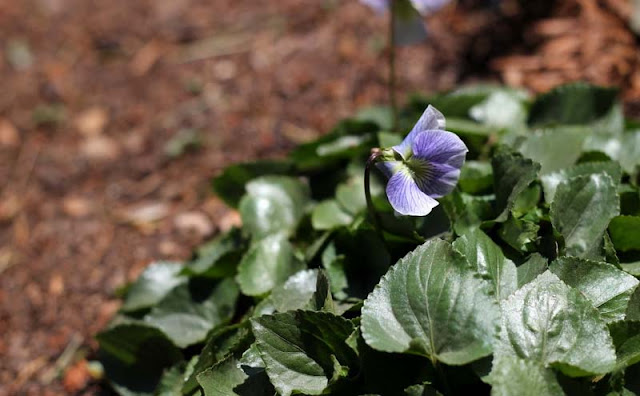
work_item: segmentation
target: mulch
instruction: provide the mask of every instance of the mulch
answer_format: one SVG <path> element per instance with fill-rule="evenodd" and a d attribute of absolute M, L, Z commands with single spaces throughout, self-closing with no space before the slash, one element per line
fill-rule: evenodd
<path fill-rule="evenodd" d="M 90 376 L 90 362 L 97 348 L 93 335 L 106 325 L 118 308 L 117 288 L 134 279 L 152 260 L 185 260 L 197 244 L 238 222 L 238 216 L 210 193 L 209 179 L 232 162 L 281 155 L 295 145 L 313 139 L 360 107 L 386 101 L 385 22 L 354 0 L 256 2 L 248 0 L 111 0 L 27 0 L 0 2 L 0 326 L 0 395 L 97 394 L 106 390 Z M 429 42 L 400 50 L 399 83 L 402 93 L 442 91 L 468 81 L 502 81 L 538 92 L 567 81 L 580 80 L 619 85 L 629 109 L 640 108 L 640 77 L 637 39 L 627 25 L 628 0 L 584 0 L 542 1 L 523 9 L 517 1 L 503 0 L 497 8 L 481 6 L 482 1 L 460 1 L 427 18 Z"/>

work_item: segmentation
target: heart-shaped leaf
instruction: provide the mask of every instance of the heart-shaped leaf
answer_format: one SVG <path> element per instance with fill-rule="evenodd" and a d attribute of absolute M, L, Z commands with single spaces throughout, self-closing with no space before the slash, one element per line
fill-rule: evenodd
<path fill-rule="evenodd" d="M 502 302 L 503 323 L 499 342 L 496 348 L 496 354 L 510 355 L 549 367 L 554 367 L 571 376 L 578 376 L 607 373 L 614 367 L 616 356 L 612 341 L 605 323 L 591 303 L 577 290 L 570 288 L 555 275 L 547 271 L 526 285 Z"/>
<path fill-rule="evenodd" d="M 432 361 L 440 361 L 452 365 L 462 365 L 488 355 L 493 351 L 491 346 L 498 321 L 498 307 L 489 282 L 480 278 L 477 273 L 459 253 L 455 252 L 447 242 L 435 239 L 425 243 L 399 261 L 386 275 L 366 300 L 362 310 L 362 331 L 365 341 L 374 349 L 389 352 L 412 352 L 430 357 Z"/>

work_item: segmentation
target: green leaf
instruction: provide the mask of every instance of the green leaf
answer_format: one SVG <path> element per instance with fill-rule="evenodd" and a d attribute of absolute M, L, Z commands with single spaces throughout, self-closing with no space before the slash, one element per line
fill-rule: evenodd
<path fill-rule="evenodd" d="M 540 131 L 527 135 L 526 139 L 521 143 L 518 150 L 524 157 L 529 158 L 541 165 L 540 173 L 543 175 L 567 168 L 576 163 L 582 152 L 582 146 L 587 134 L 584 128 L 574 127 L 557 127 L 559 128 L 548 129 Z"/>
<path fill-rule="evenodd" d="M 611 264 L 569 257 L 560 257 L 550 265 L 549 270 L 568 285 L 580 291 L 600 312 L 602 318 L 608 323 L 625 319 L 627 307 L 632 294 L 639 283 L 636 278 L 618 269 Z"/>
<path fill-rule="evenodd" d="M 329 230 L 334 228 L 351 224 L 354 218 L 348 213 L 343 210 L 336 200 L 330 199 L 331 200 L 326 200 L 316 205 L 312 213 L 311 219 L 313 228 L 317 230 Z"/>
<path fill-rule="evenodd" d="M 494 177 L 494 189 L 496 196 L 496 206 L 498 215 L 495 221 L 502 222 L 507 220 L 509 212 L 513 206 L 516 199 L 536 178 L 540 169 L 540 165 L 519 155 L 505 151 L 499 151 L 492 159 L 492 165 Z"/>
<path fill-rule="evenodd" d="M 585 149 L 603 152 L 610 158 L 618 161 L 626 173 L 631 175 L 635 175 L 637 171 L 637 166 L 640 165 L 640 131 L 633 131 L 618 135 L 613 136 L 605 134 L 592 134 L 585 143 Z"/>
<path fill-rule="evenodd" d="M 604 162 L 591 162 L 578 164 L 569 168 L 541 176 L 542 185 L 544 190 L 545 201 L 549 203 L 553 202 L 557 186 L 561 183 L 578 176 L 586 176 L 601 173 L 605 173 L 609 175 L 616 184 L 618 184 L 622 175 L 622 170 L 618 164 L 610 161 Z"/>
<path fill-rule="evenodd" d="M 161 330 L 178 346 L 182 348 L 203 341 L 211 329 L 227 322 L 234 316 L 235 304 L 239 294 L 239 290 L 232 279 L 226 279 L 216 283 L 209 280 L 202 280 L 192 279 L 190 283 L 181 285 L 175 288 L 144 317 L 145 322 Z"/>
<path fill-rule="evenodd" d="M 197 375 L 197 380 L 204 392 L 204 396 L 226 396 L 237 395 L 234 389 L 245 381 L 249 377 L 243 370 L 238 367 L 240 361 L 231 355 Z"/>
<path fill-rule="evenodd" d="M 617 216 L 610 221 L 609 228 L 609 233 L 616 250 L 624 252 L 636 250 L 635 251 L 640 250 L 640 216 Z"/>
<path fill-rule="evenodd" d="M 460 189 L 464 192 L 470 194 L 480 194 L 490 192 L 493 184 L 493 178 L 491 165 L 487 162 L 473 161 L 466 161 L 461 170 L 459 182 Z"/>
<path fill-rule="evenodd" d="M 293 165 L 291 162 L 279 160 L 276 161 L 270 160 L 230 165 L 220 175 L 213 179 L 212 184 L 214 190 L 221 199 L 231 207 L 237 208 L 241 198 L 245 193 L 245 184 L 258 177 L 270 174 L 275 175 L 281 175 L 290 174 L 293 170 Z"/>
<path fill-rule="evenodd" d="M 254 344 L 238 359 L 236 354 L 227 356 L 227 357 L 201 373 L 196 377 L 204 392 L 205 396 L 229 396 L 233 395 L 248 396 L 271 396 L 275 394 L 273 387 L 269 382 L 268 378 L 265 373 L 263 363 L 255 350 Z"/>
<path fill-rule="evenodd" d="M 480 225 L 483 221 L 491 219 L 495 217 L 494 210 L 492 206 L 493 196 L 474 196 L 454 190 L 454 192 L 444 197 L 440 201 L 449 218 L 457 235 L 461 235 L 468 231 Z"/>
<path fill-rule="evenodd" d="M 517 289 L 517 274 L 515 264 L 504 256 L 501 249 L 481 230 L 477 229 L 466 233 L 453 243 L 453 248 L 465 256 L 467 260 L 474 268 L 478 273 L 490 281 L 495 294 L 498 299 L 504 299 Z"/>
<path fill-rule="evenodd" d="M 287 396 L 297 392 L 316 395 L 322 393 L 329 384 L 329 379 L 334 376 L 336 362 L 352 370 L 357 369 L 357 355 L 345 342 L 354 330 L 354 325 L 346 319 L 327 313 L 308 311 L 295 311 L 271 315 L 267 315 L 252 319 L 252 328 L 260 355 L 266 367 L 266 371 L 273 385 L 280 394 Z"/>
<path fill-rule="evenodd" d="M 545 272 L 513 294 L 502 303 L 503 323 L 499 344 L 496 348 L 496 353 L 513 356 L 548 367 L 554 367 L 570 376 L 580 376 L 606 373 L 613 368 L 615 361 L 615 351 L 605 323 L 591 303 L 577 290 L 570 288 L 551 272 Z"/>
<path fill-rule="evenodd" d="M 441 240 L 431 240 L 420 246 L 393 266 L 366 300 L 362 310 L 362 331 L 365 341 L 374 349 L 389 352 L 411 352 L 429 356 L 432 361 L 440 361 L 450 365 L 462 365 L 488 355 L 492 352 L 491 343 L 495 333 L 498 314 L 498 308 L 489 283 L 481 279 L 459 253 L 455 252 L 449 244 Z"/>
<path fill-rule="evenodd" d="M 610 331 L 616 348 L 617 360 L 615 370 L 621 370 L 640 362 L 640 322 L 634 321 L 626 321 L 624 322 L 618 322 L 610 325 Z"/>
<path fill-rule="evenodd" d="M 173 366 L 168 370 L 165 371 L 159 383 L 155 393 L 158 396 L 181 396 L 183 386 L 185 383 L 187 378 L 192 374 L 194 366 L 197 361 L 197 356 L 192 358 L 189 362 L 181 362 Z"/>
<path fill-rule="evenodd" d="M 136 324 L 121 324 L 99 333 L 96 337 L 100 345 L 100 359 L 104 367 L 106 376 L 112 383 L 115 389 L 121 394 L 152 395 L 162 376 L 164 370 L 174 365 L 183 359 L 181 352 L 167 337 L 162 331 L 146 325 L 134 323 Z"/>
<path fill-rule="evenodd" d="M 430 383 L 424 383 L 426 384 L 413 385 L 405 389 L 405 396 L 438 396 L 443 394 L 432 387 Z"/>
<path fill-rule="evenodd" d="M 510 216 L 501 226 L 498 231 L 498 234 L 502 240 L 515 249 L 519 251 L 526 252 L 531 251 L 535 249 L 535 244 L 538 238 L 539 225 L 533 222 L 523 219 L 518 219 L 512 216 Z"/>
<path fill-rule="evenodd" d="M 375 142 L 375 133 L 379 131 L 379 127 L 376 123 L 369 121 L 363 121 L 352 119 L 347 119 L 342 121 L 334 128 L 332 132 L 313 142 L 301 145 L 292 151 L 289 156 L 293 161 L 298 169 L 303 172 L 313 172 L 337 166 L 342 161 L 346 159 L 358 157 L 367 153 Z"/>
<path fill-rule="evenodd" d="M 240 260 L 242 255 L 246 249 L 246 243 L 239 229 L 234 228 L 227 232 L 222 234 L 211 241 L 203 245 L 198 248 L 196 258 L 186 264 L 185 272 L 190 275 L 197 275 L 215 278 L 220 278 L 233 275 Z"/>
<path fill-rule="evenodd" d="M 391 130 L 393 126 L 393 113 L 392 109 L 388 106 L 373 106 L 364 108 L 358 110 L 354 118 L 359 121 L 370 122 L 376 123 L 381 129 L 386 130 Z M 382 147 L 391 147 L 386 145 L 382 145 Z"/>
<path fill-rule="evenodd" d="M 523 97 L 519 94 L 506 91 L 498 91 L 492 93 L 482 102 L 473 106 L 469 111 L 469 115 L 475 120 L 484 124 L 499 127 L 509 127 L 524 126 L 527 116 L 526 110 L 523 101 Z"/>
<path fill-rule="evenodd" d="M 319 310 L 327 309 L 328 311 L 332 311 L 332 303 L 328 279 L 322 271 L 308 269 L 297 273 L 293 275 L 282 285 L 277 287 L 272 291 L 271 298 L 273 304 L 276 310 L 280 312 L 291 311 L 300 309 Z"/>
<path fill-rule="evenodd" d="M 515 356 L 505 355 L 499 355 L 494 358 L 493 367 L 488 379 L 488 381 L 492 386 L 491 396 L 561 396 L 565 395 L 552 370 L 546 368 L 538 362 L 522 359 Z"/>
<path fill-rule="evenodd" d="M 538 276 L 547 270 L 548 266 L 547 259 L 538 253 L 535 253 L 530 256 L 528 260 L 517 268 L 518 289 L 526 284 L 534 280 Z"/>
<path fill-rule="evenodd" d="M 282 233 L 278 233 L 266 237 L 253 243 L 239 265 L 236 279 L 243 293 L 250 296 L 257 296 L 265 294 L 272 290 L 276 286 L 284 282 L 291 275 L 298 271 L 303 269 L 304 265 L 293 256 L 293 248 L 288 239 L 286 234 Z"/>
<path fill-rule="evenodd" d="M 187 281 L 187 277 L 179 276 L 183 268 L 179 263 L 162 261 L 150 264 L 130 287 L 128 291 L 122 307 L 122 311 L 129 312 L 147 308 L 156 304 L 174 288 L 179 285 L 183 284 Z"/>
<path fill-rule="evenodd" d="M 199 386 L 196 377 L 200 373 L 216 364 L 228 356 L 239 353 L 246 349 L 253 340 L 252 336 L 246 322 L 243 323 L 224 327 L 213 331 L 201 352 L 191 374 L 186 381 L 182 389 L 184 394 L 191 394 Z"/>
<path fill-rule="evenodd" d="M 283 176 L 265 176 L 253 180 L 246 185 L 247 193 L 241 200 L 239 208 L 244 227 L 257 239 L 276 232 L 293 232 L 304 214 L 309 198 L 309 188 L 299 180 L 295 178 Z"/>
<path fill-rule="evenodd" d="M 564 124 L 573 125 L 590 123 L 605 116 L 616 103 L 617 89 L 601 87 L 580 83 L 574 83 L 558 87 L 545 94 L 541 95 L 535 100 L 530 109 L 528 123 L 532 125 L 549 124 Z"/>
<path fill-rule="evenodd" d="M 604 233 L 611 219 L 619 214 L 619 202 L 615 182 L 606 174 L 602 173 L 588 176 L 581 176 L 573 178 L 559 184 L 550 211 L 551 221 L 554 227 L 564 238 L 567 255 L 585 258 L 598 257 Z"/>

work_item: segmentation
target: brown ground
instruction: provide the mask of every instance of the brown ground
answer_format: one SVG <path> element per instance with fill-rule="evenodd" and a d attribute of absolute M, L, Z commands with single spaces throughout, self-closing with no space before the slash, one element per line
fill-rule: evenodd
<path fill-rule="evenodd" d="M 89 382 L 84 356 L 90 357 L 96 346 L 91 336 L 104 326 L 119 306 L 113 291 L 136 276 L 152 259 L 185 259 L 193 246 L 216 232 L 237 222 L 237 216 L 210 194 L 208 179 L 230 162 L 277 155 L 300 142 L 312 139 L 358 107 L 385 100 L 384 22 L 354 0 L 289 0 L 267 1 L 243 0 L 0 0 L 0 395 L 95 394 L 99 387 Z M 506 0 L 499 20 L 493 12 L 472 8 L 464 1 L 429 18 L 430 42 L 401 50 L 399 71 L 403 90 L 428 92 L 450 88 L 461 81 L 500 76 L 513 83 L 544 90 L 549 84 L 580 78 L 626 85 L 626 99 L 635 101 L 636 42 L 623 22 L 626 0 L 610 0 L 606 13 L 607 31 L 619 31 L 618 36 L 599 35 L 601 47 L 620 42 L 619 53 L 596 71 L 580 66 L 568 70 L 565 63 L 547 63 L 559 53 L 546 54 L 549 41 L 565 37 L 565 47 L 554 44 L 566 59 L 594 65 L 592 50 L 577 33 L 586 22 L 584 1 L 564 1 L 570 6 L 554 8 L 553 15 L 564 18 L 545 22 L 572 22 L 560 28 L 523 25 L 521 12 Z M 201 145 L 180 155 L 167 152 L 195 140 Z M 521 54 L 528 49 L 534 57 L 509 57 L 495 62 L 497 56 Z M 512 45 L 516 41 L 525 26 L 526 44 Z"/>

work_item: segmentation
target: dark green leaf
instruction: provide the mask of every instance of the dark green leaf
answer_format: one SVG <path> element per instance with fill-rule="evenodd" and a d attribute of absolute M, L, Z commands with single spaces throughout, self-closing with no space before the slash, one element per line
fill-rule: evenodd
<path fill-rule="evenodd" d="M 204 396 L 227 396 L 238 395 L 233 389 L 242 384 L 249 376 L 239 367 L 239 359 L 231 355 L 206 370 L 197 375 L 197 380 L 204 392 Z"/>
<path fill-rule="evenodd" d="M 570 288 L 551 272 L 545 272 L 513 294 L 502 303 L 503 323 L 499 344 L 496 348 L 496 355 L 514 356 L 526 360 L 532 364 L 537 363 L 547 367 L 554 367 L 571 376 L 582 376 L 592 374 L 604 374 L 611 370 L 615 363 L 615 351 L 605 323 L 591 303 L 577 290 Z"/>
<path fill-rule="evenodd" d="M 493 290 L 498 299 L 504 299 L 517 289 L 517 276 L 515 264 L 504 256 L 501 249 L 481 230 L 477 229 L 466 233 L 453 243 L 453 248 L 465 256 L 467 260 L 474 268 L 478 273 L 490 281 Z"/>
<path fill-rule="evenodd" d="M 194 280 L 187 284 L 180 285 L 170 292 L 163 300 L 158 303 L 144 319 L 149 324 L 160 329 L 179 347 L 185 347 L 203 341 L 211 329 L 227 322 L 234 316 L 235 304 L 239 294 L 238 288 L 232 279 L 226 279 L 218 283 L 207 280 Z"/>
<path fill-rule="evenodd" d="M 149 265 L 135 282 L 131 286 L 128 291 L 121 310 L 129 312 L 151 307 L 157 303 L 168 293 L 177 286 L 186 282 L 187 278 L 179 275 L 183 267 L 179 263 L 171 262 L 156 262 Z"/>
<path fill-rule="evenodd" d="M 610 329 L 613 340 L 616 347 L 617 359 L 615 370 L 623 369 L 640 362 L 640 322 L 636 321 L 625 321 L 611 324 Z"/>
<path fill-rule="evenodd" d="M 236 279 L 243 293 L 250 296 L 257 296 L 265 294 L 272 290 L 276 286 L 283 283 L 289 276 L 304 268 L 303 264 L 293 256 L 293 248 L 288 239 L 286 234 L 282 233 L 278 233 L 266 237 L 253 243 L 239 265 Z"/>
<path fill-rule="evenodd" d="M 519 155 L 500 150 L 492 159 L 492 163 L 494 178 L 494 189 L 496 196 L 496 206 L 498 215 L 496 221 L 503 222 L 508 218 L 508 214 L 519 194 L 523 192 L 536 178 L 540 169 L 540 165 Z"/>
<path fill-rule="evenodd" d="M 229 355 L 239 353 L 246 349 L 253 340 L 253 338 L 245 322 L 244 324 L 228 326 L 216 330 L 210 335 L 208 340 L 201 352 L 191 374 L 188 378 L 182 390 L 184 394 L 191 394 L 198 386 L 196 378 L 197 375 L 219 362 Z"/>
<path fill-rule="evenodd" d="M 484 221 L 489 220 L 495 217 L 494 210 L 492 206 L 493 196 L 474 196 L 454 190 L 455 191 L 440 200 L 453 226 L 454 231 L 459 235 L 463 234 L 469 230 L 478 226 Z"/>
<path fill-rule="evenodd" d="M 460 189 L 465 193 L 474 194 L 481 194 L 491 192 L 491 188 L 493 184 L 493 178 L 491 165 L 487 162 L 471 161 L 466 161 L 461 170 L 459 182 Z"/>
<path fill-rule="evenodd" d="M 162 376 L 164 370 L 172 366 L 182 360 L 182 355 L 180 351 L 166 336 L 161 330 L 141 324 L 121 324 L 99 333 L 96 337 L 100 345 L 100 359 L 104 367 L 106 375 L 120 394 L 152 395 Z"/>
<path fill-rule="evenodd" d="M 265 364 L 267 373 L 273 385 L 280 394 L 287 396 L 295 392 L 310 394 L 320 394 L 326 389 L 335 373 L 336 362 L 352 370 L 357 369 L 357 358 L 354 351 L 345 342 L 354 330 L 354 325 L 346 319 L 327 313 L 308 311 L 297 311 L 252 318 L 252 327 L 260 355 Z"/>
<path fill-rule="evenodd" d="M 586 258 L 598 257 L 603 236 L 611 219 L 619 214 L 619 202 L 614 181 L 606 174 L 602 173 L 588 176 L 581 176 L 573 178 L 559 184 L 551 208 L 551 221 L 554 227 L 564 238 L 567 255 Z"/>
<path fill-rule="evenodd" d="M 624 320 L 629 301 L 639 282 L 636 278 L 618 269 L 611 264 L 569 257 L 560 257 L 550 265 L 549 270 L 555 274 L 568 285 L 580 291 L 600 312 L 602 318 L 607 322 Z"/>
<path fill-rule="evenodd" d="M 532 125 L 547 124 L 587 124 L 605 116 L 616 103 L 617 89 L 601 87 L 580 83 L 575 83 L 558 87 L 549 92 L 538 97 L 531 106 L 528 123 Z"/>
<path fill-rule="evenodd" d="M 245 184 L 255 178 L 269 174 L 280 175 L 290 174 L 293 170 L 293 163 L 286 161 L 275 161 L 268 160 L 232 165 L 226 168 L 223 173 L 215 178 L 212 183 L 214 190 L 219 197 L 232 207 L 238 207 L 241 198 L 245 193 Z"/>
<path fill-rule="evenodd" d="M 528 220 L 520 219 L 510 216 L 501 226 L 498 231 L 500 238 L 516 250 L 524 252 L 532 251 L 538 238 L 539 225 Z"/>
<path fill-rule="evenodd" d="M 434 361 L 440 361 L 452 365 L 465 364 L 492 353 L 491 343 L 495 333 L 498 314 L 498 308 L 488 282 L 479 278 L 463 257 L 452 249 L 451 245 L 441 240 L 432 240 L 422 245 L 399 261 L 383 278 L 380 283 L 367 299 L 362 310 L 362 334 L 367 343 L 375 349 L 388 352 L 412 352 L 428 356 Z"/>
<path fill-rule="evenodd" d="M 304 214 L 309 200 L 309 188 L 299 180 L 295 178 L 283 176 L 265 176 L 253 180 L 246 185 L 247 193 L 240 202 L 239 209 L 245 229 L 249 231 L 254 237 L 259 238 L 277 232 L 292 232 L 297 227 L 298 223 Z"/>
<path fill-rule="evenodd" d="M 612 219 L 609 225 L 609 231 L 611 238 L 616 250 L 624 252 L 636 250 L 635 251 L 640 250 L 640 216 L 619 216 Z"/>

